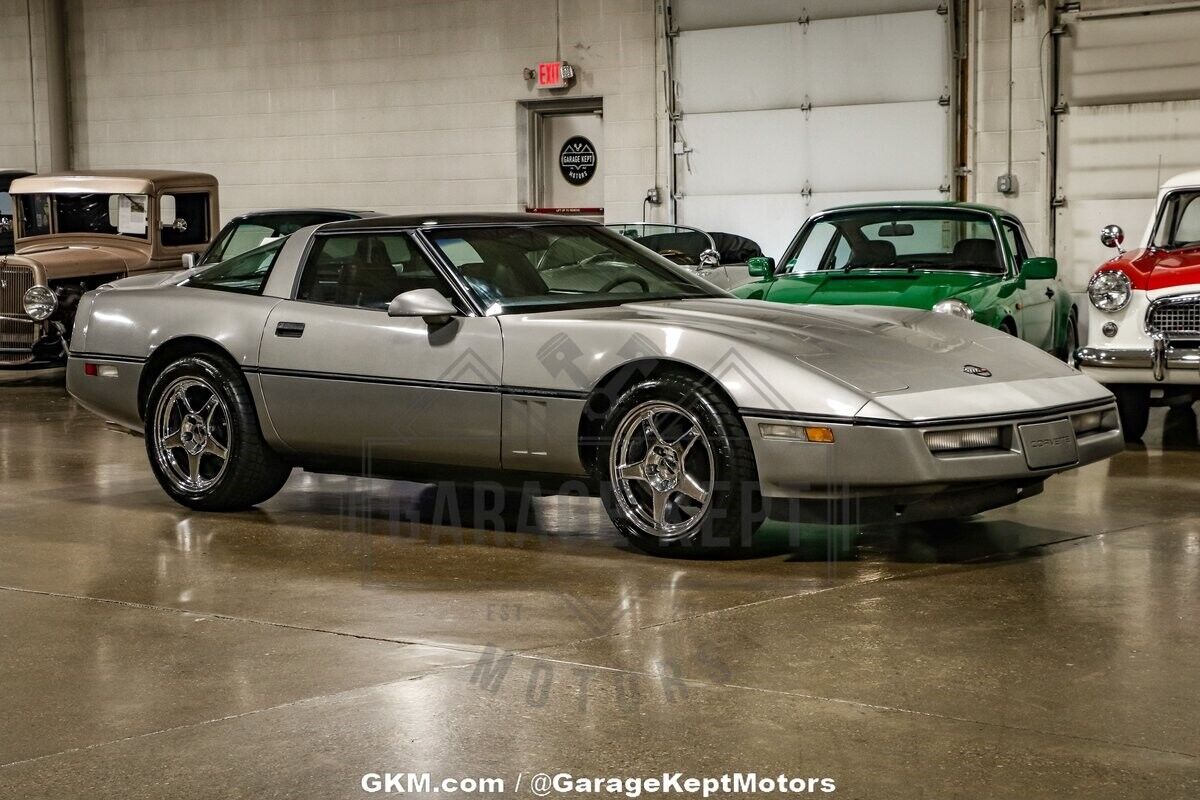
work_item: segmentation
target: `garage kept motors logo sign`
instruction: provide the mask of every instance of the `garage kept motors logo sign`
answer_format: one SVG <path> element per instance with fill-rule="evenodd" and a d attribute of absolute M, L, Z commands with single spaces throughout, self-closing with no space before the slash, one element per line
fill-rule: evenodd
<path fill-rule="evenodd" d="M 565 180 L 572 185 L 578 186 L 587 183 L 595 174 L 597 167 L 597 154 L 593 143 L 587 138 L 580 136 L 572 136 L 565 141 L 560 151 L 559 158 L 560 170 Z"/>

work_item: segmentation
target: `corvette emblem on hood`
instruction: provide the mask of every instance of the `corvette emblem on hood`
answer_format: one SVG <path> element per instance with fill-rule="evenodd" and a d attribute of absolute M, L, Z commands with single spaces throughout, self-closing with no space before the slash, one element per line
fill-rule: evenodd
<path fill-rule="evenodd" d="M 968 374 L 984 378 L 988 378 L 992 376 L 992 373 L 988 369 L 974 365 L 967 364 L 963 366 L 963 371 Z"/>

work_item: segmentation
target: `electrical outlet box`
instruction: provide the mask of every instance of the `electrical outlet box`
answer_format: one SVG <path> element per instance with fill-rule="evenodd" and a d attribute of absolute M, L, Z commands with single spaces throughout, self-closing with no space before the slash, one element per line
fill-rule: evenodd
<path fill-rule="evenodd" d="M 1017 193 L 1018 189 L 1018 184 L 1016 174 L 1003 174 L 998 177 L 996 186 L 997 192 L 1006 195 L 1013 195 Z"/>

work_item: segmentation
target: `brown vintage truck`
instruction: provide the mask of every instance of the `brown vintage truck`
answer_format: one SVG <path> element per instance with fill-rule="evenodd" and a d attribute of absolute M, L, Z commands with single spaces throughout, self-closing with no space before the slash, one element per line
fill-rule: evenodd
<path fill-rule="evenodd" d="M 62 361 L 65 356 L 80 295 L 114 279 L 147 272 L 178 270 L 191 265 L 192 255 L 208 248 L 219 220 L 217 180 L 207 173 L 157 170 L 106 170 L 30 176 L 16 179 L 9 188 L 14 208 L 15 254 L 0 257 L 0 368 Z"/>

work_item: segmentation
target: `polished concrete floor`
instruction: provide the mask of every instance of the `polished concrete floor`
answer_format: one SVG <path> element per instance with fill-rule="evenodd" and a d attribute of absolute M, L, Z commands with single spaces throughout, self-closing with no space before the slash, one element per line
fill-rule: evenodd
<path fill-rule="evenodd" d="M 1196 798 L 1200 792 L 1200 458 L 1191 411 L 1155 413 L 1148 443 L 1103 464 L 1052 479 L 1044 495 L 961 523 L 863 532 L 770 528 L 757 557 L 723 563 L 658 560 L 627 549 L 590 501 L 541 499 L 498 531 L 482 529 L 470 502 L 447 508 L 419 486 L 296 474 L 284 492 L 256 512 L 224 516 L 195 514 L 169 503 L 150 475 L 140 439 L 106 430 L 53 385 L 0 388 L 0 687 L 0 798 L 361 797 L 364 772 L 431 772 L 437 777 L 498 776 L 509 781 L 505 796 L 526 796 L 533 773 L 645 776 L 677 771 L 700 777 L 739 771 L 835 779 L 838 796 L 861 798 Z"/>

